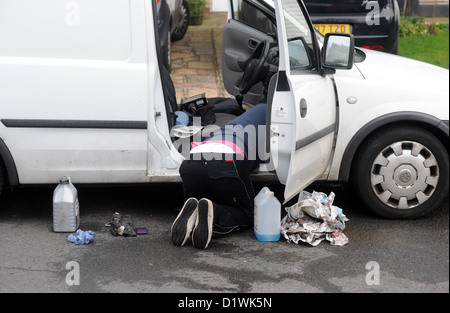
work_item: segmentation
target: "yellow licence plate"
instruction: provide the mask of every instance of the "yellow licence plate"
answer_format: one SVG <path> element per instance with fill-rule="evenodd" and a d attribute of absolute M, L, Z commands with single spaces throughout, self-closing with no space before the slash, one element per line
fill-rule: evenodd
<path fill-rule="evenodd" d="M 350 25 L 348 24 L 314 24 L 314 28 L 324 35 L 328 33 L 347 33 L 347 34 L 351 33 Z"/>

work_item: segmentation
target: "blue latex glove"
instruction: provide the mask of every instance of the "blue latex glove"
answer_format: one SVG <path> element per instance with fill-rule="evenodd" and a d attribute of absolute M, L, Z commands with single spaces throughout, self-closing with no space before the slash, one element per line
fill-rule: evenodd
<path fill-rule="evenodd" d="M 176 125 L 178 125 L 187 126 L 189 123 L 189 117 L 185 112 L 181 111 L 176 111 L 175 114 L 177 116 L 176 121 Z"/>
<path fill-rule="evenodd" d="M 79 229 L 78 229 L 75 236 L 72 234 L 68 236 L 68 240 L 76 245 L 84 245 L 88 244 L 94 240 L 95 234 L 93 231 L 83 231 Z"/>

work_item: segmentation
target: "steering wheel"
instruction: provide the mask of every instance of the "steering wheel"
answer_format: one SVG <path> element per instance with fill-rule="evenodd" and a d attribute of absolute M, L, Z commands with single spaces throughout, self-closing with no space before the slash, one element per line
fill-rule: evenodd
<path fill-rule="evenodd" d="M 255 49 L 252 54 L 249 58 L 245 67 L 245 70 L 240 83 L 239 90 L 240 94 L 243 95 L 247 93 L 255 84 L 262 80 L 262 72 L 265 67 L 265 64 L 270 48 L 269 42 L 266 40 L 262 40 Z"/>

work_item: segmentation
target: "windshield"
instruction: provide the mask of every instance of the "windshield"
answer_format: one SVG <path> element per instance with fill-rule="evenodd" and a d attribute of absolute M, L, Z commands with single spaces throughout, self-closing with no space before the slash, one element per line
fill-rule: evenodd
<path fill-rule="evenodd" d="M 316 37 L 321 45 L 323 45 L 324 41 L 324 37 L 319 31 L 315 30 L 316 36 Z M 268 5 L 272 8 L 274 9 L 274 0 L 263 0 L 261 1 Z M 345 2 L 347 2 L 345 1 L 351 2 L 356 0 L 340 0 Z M 292 21 L 292 18 L 289 17 L 290 14 L 288 14 L 287 17 L 287 19 Z M 330 1 L 318 0 L 320 1 L 315 1 L 317 2 L 328 2 Z M 297 37 L 295 31 L 293 36 L 291 37 Z M 305 22 L 302 22 L 306 25 L 307 24 L 306 20 Z M 304 0 L 305 3 L 308 2 L 307 0 Z M 315 2 L 311 0 L 310 0 L 308 1 L 311 2 Z M 305 30 L 305 27 L 302 27 L 303 30 Z M 359 0 L 360 3 L 363 0 Z M 294 22 L 293 24 L 299 24 Z M 331 1 L 334 2 L 333 0 Z"/>

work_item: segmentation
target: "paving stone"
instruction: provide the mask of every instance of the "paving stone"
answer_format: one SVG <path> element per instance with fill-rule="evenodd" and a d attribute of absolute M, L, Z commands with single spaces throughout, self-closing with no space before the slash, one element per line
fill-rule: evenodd
<path fill-rule="evenodd" d="M 222 52 L 221 42 L 222 32 L 222 26 L 226 19 L 225 15 L 217 15 L 211 14 L 211 18 L 205 19 L 203 25 L 199 26 L 190 26 L 185 36 L 182 40 L 172 43 L 172 67 L 171 76 L 175 86 L 177 99 L 180 100 L 185 97 L 188 97 L 203 93 L 208 97 L 229 96 L 224 88 L 221 76 Z"/>

